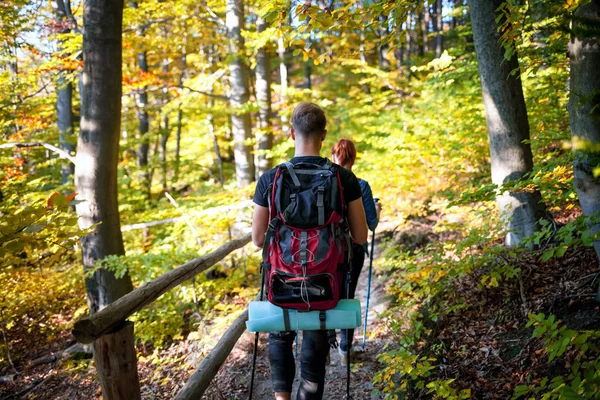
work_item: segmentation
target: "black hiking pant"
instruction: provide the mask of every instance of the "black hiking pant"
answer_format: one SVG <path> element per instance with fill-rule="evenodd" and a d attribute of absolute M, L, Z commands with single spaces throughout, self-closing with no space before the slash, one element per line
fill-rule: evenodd
<path fill-rule="evenodd" d="M 352 248 L 353 253 L 352 258 L 351 281 L 349 287 L 349 295 L 342 298 L 354 299 L 358 279 L 362 270 L 365 258 L 365 251 L 363 246 L 353 243 Z M 354 329 L 340 329 L 340 347 L 342 351 L 348 351 L 348 349 L 352 347 L 354 333 Z"/>
<path fill-rule="evenodd" d="M 317 331 L 303 331 L 301 353 L 301 381 L 297 396 L 297 400 L 321 400 L 323 395 L 326 361 L 329 350 L 329 345 L 326 330 Z M 297 332 L 291 331 L 287 332 L 269 332 L 269 355 L 273 392 L 291 392 L 295 374 L 295 362 L 292 347 Z"/>

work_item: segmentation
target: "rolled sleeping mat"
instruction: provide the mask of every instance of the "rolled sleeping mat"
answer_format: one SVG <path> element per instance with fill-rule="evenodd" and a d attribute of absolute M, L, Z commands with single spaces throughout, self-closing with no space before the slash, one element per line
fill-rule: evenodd
<path fill-rule="evenodd" d="M 249 316 L 246 326 L 249 332 L 286 331 L 285 326 L 283 313 L 283 309 L 267 301 L 251 301 L 248 308 Z M 359 327 L 361 323 L 361 308 L 359 299 L 347 299 L 339 301 L 337 306 L 333 309 L 325 311 L 326 315 L 325 323 L 327 329 L 351 329 Z M 321 323 L 319 317 L 320 311 L 299 312 L 298 310 L 289 309 L 289 325 L 292 330 L 320 330 Z"/>

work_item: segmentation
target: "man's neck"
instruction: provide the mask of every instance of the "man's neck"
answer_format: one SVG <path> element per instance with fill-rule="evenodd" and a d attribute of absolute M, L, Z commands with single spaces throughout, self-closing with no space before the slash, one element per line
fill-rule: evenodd
<path fill-rule="evenodd" d="M 313 156 L 320 157 L 321 143 L 316 144 L 300 143 L 296 142 L 295 145 L 295 157 L 308 156 Z"/>
<path fill-rule="evenodd" d="M 318 152 L 300 152 L 296 151 L 294 155 L 294 157 L 305 157 L 309 156 L 320 157 L 320 153 Z"/>

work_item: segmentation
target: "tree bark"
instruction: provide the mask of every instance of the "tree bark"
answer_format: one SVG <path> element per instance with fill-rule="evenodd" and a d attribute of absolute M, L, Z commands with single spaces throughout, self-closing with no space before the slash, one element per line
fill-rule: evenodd
<path fill-rule="evenodd" d="M 419 56 L 423 57 L 425 53 L 425 35 L 426 30 L 425 25 L 425 19 L 424 10 L 418 10 L 417 16 L 416 31 L 417 38 L 418 52 Z"/>
<path fill-rule="evenodd" d="M 179 178 L 180 160 L 181 145 L 182 123 L 183 114 L 180 101 L 178 108 L 177 119 L 176 141 L 175 148 L 175 156 L 174 177 L 173 179 L 174 183 L 177 183 Z M 187 53 L 186 46 L 185 44 L 182 50 L 181 63 L 181 70 L 178 85 L 181 90 L 183 87 L 183 82 L 185 74 L 185 70 L 187 66 Z"/>
<path fill-rule="evenodd" d="M 268 47 L 268 45 L 258 50 L 256 58 L 256 96 L 259 109 L 259 126 L 260 132 L 257 141 L 259 153 L 257 159 L 257 174 L 260 175 L 272 168 L 272 162 L 271 157 L 267 158 L 265 153 L 271 149 L 273 141 L 272 124 L 271 120 L 272 116 L 271 81 L 271 75 L 270 64 L 271 60 Z M 256 24 L 259 33 L 264 31 L 267 26 L 263 18 L 258 17 Z"/>
<path fill-rule="evenodd" d="M 288 83 L 288 69 L 285 63 L 285 59 L 286 51 L 285 45 L 283 37 L 279 37 L 278 40 L 279 73 L 280 77 L 280 116 L 282 131 L 286 137 L 289 130 L 289 125 L 287 117 L 283 112 L 283 108 L 286 102 Z"/>
<path fill-rule="evenodd" d="M 434 24 L 436 32 L 435 41 L 435 53 L 437 59 L 442 55 L 443 49 L 443 18 L 442 20 L 443 15 L 442 0 L 436 0 L 434 5 L 435 9 L 434 18 L 435 22 Z M 497 2 L 493 3 L 496 4 Z"/>
<path fill-rule="evenodd" d="M 165 192 L 167 189 L 167 176 L 168 172 L 167 163 L 167 143 L 170 136 L 169 116 L 167 112 L 163 109 L 162 127 L 161 131 L 160 150 L 160 155 L 162 187 Z M 162 69 L 163 87 L 162 91 L 163 95 L 163 108 L 166 107 L 169 101 L 168 83 L 169 63 L 166 48 L 164 51 L 164 56 L 162 62 Z M 165 41 L 167 40 L 167 28 L 163 26 L 162 30 Z"/>
<path fill-rule="evenodd" d="M 218 138 L 217 138 L 214 120 L 214 116 L 212 111 L 214 108 L 214 97 L 209 96 L 208 107 L 210 111 L 208 112 L 207 117 L 207 124 L 209 129 L 209 133 L 213 142 L 213 148 L 215 153 L 215 157 L 218 165 L 219 173 L 219 182 L 222 189 L 224 185 L 223 159 L 221 155 Z M 207 49 L 209 68 L 210 71 L 214 66 L 214 46 L 210 45 Z M 212 94 L 214 89 L 212 83 L 210 87 L 209 93 Z"/>
<path fill-rule="evenodd" d="M 305 89 L 312 89 L 312 78 L 311 80 L 312 72 L 312 60 L 308 59 L 308 60 L 304 62 L 304 85 L 303 85 Z"/>
<path fill-rule="evenodd" d="M 411 32 L 413 20 L 413 13 L 409 12 L 406 22 L 405 39 L 406 46 L 405 49 L 405 60 L 406 64 L 410 65 L 411 60 L 412 48 L 412 43 Z"/>
<path fill-rule="evenodd" d="M 147 87 L 143 86 L 142 88 L 138 89 L 136 97 L 136 107 L 138 122 L 138 138 L 140 141 L 136 152 L 137 158 L 137 165 L 141 168 L 140 180 L 148 198 L 150 198 L 151 187 L 150 174 L 148 167 L 149 160 L 150 140 L 148 136 L 149 128 L 148 101 Z M 145 50 L 141 47 L 137 54 L 138 65 L 141 79 L 145 79 L 145 75 L 148 71 L 147 55 Z M 145 37 L 145 31 L 142 27 L 137 33 L 139 37 Z M 138 8 L 137 1 L 130 1 L 130 7 L 134 9 Z"/>
<path fill-rule="evenodd" d="M 423 17 L 421 26 L 421 30 L 423 43 L 423 49 L 425 53 L 430 50 L 429 41 L 429 25 L 431 21 L 431 15 L 429 5 L 427 1 L 423 6 Z"/>
<path fill-rule="evenodd" d="M 81 242 L 84 272 L 95 271 L 85 279 L 89 308 L 92 315 L 132 290 L 132 281 L 127 273 L 118 279 L 112 271 L 102 268 L 94 269 L 96 263 L 109 255 L 124 255 L 124 249 L 120 225 L 117 195 L 117 169 L 119 150 L 122 84 L 122 24 L 123 0 L 88 0 L 84 3 L 83 18 L 84 22 L 83 51 L 84 66 L 83 75 L 84 94 L 81 100 L 81 128 L 77 148 L 75 182 L 80 202 L 76 207 L 81 228 L 87 229 L 95 225 L 92 233 L 82 238 Z M 104 399 L 141 399 L 137 374 L 131 374 L 131 365 L 121 365 L 118 369 L 118 376 L 104 374 L 102 368 L 97 368 Z M 122 332 L 126 350 L 135 356 L 133 329 Z M 121 393 L 115 396 L 111 382 L 112 378 L 128 380 Z M 113 354 L 123 350 L 116 344 L 106 344 L 107 351 Z M 105 362 L 100 353 L 94 352 L 96 366 Z"/>
<path fill-rule="evenodd" d="M 503 0 L 472 0 L 471 5 L 471 18 L 486 116 L 486 121 L 490 146 L 492 181 L 499 186 L 510 181 L 517 180 L 533 170 L 533 158 L 530 144 L 524 142 L 530 140 L 527 112 L 523 95 L 517 53 L 509 60 L 504 60 L 504 50 L 499 41 L 501 34 L 495 21 L 498 16 L 495 11 Z M 524 238 L 536 232 L 539 228 L 538 221 L 546 215 L 539 191 L 516 193 L 503 193 L 497 196 L 497 204 L 504 217 L 504 225 L 509 232 L 506 238 L 506 246 L 518 246 Z"/>
<path fill-rule="evenodd" d="M 590 224 L 591 234 L 598 234 L 600 230 L 600 179 L 594 176 L 594 169 L 600 165 L 600 153 L 596 150 L 600 142 L 600 36 L 598 29 L 600 25 L 600 0 L 595 0 L 578 8 L 573 16 L 571 39 L 569 45 L 570 67 L 570 98 L 568 106 L 570 121 L 571 134 L 574 144 L 575 153 L 574 166 L 574 183 L 584 216 L 594 216 L 594 220 Z M 600 258 L 600 240 L 594 240 L 594 249 Z"/>
<path fill-rule="evenodd" d="M 93 351 L 96 369 L 100 375 L 105 377 L 104 385 L 102 383 L 103 399 L 110 400 L 141 399 L 139 383 L 137 389 L 132 382 L 139 382 L 136 355 L 134 344 L 134 327 L 132 322 L 125 322 L 125 324 L 116 331 L 105 335 L 97 339 L 93 344 Z"/>
<path fill-rule="evenodd" d="M 377 50 L 379 68 L 383 70 L 389 70 L 390 65 L 388 55 L 389 44 L 387 43 L 387 39 L 383 45 L 381 43 L 385 37 L 386 39 L 389 33 L 387 26 L 388 26 L 388 15 L 380 15 L 380 27 L 378 28 L 379 32 L 379 39 L 380 43 Z"/>
<path fill-rule="evenodd" d="M 255 170 L 254 159 L 250 142 L 252 138 L 250 114 L 246 108 L 249 98 L 249 77 L 248 68 L 244 60 L 244 41 L 241 32 L 244 27 L 244 11 L 243 0 L 226 0 L 226 23 L 230 49 L 233 59 L 229 67 L 230 71 L 230 83 L 231 91 L 230 102 L 233 110 L 232 119 L 232 129 L 234 144 L 234 153 L 237 187 L 243 187 L 255 180 Z"/>
<path fill-rule="evenodd" d="M 58 132 L 59 132 L 59 145 L 61 149 L 70 154 L 74 153 L 75 147 L 72 141 L 73 127 L 73 118 L 72 103 L 73 91 L 72 82 L 67 79 L 64 72 L 60 72 L 56 83 L 57 89 L 57 100 L 56 105 Z M 56 19 L 60 24 L 64 24 L 68 19 L 67 11 L 63 0 L 57 0 L 52 2 L 52 6 Z M 74 173 L 74 164 L 70 163 L 63 163 L 61 168 L 62 182 L 64 184 L 68 183 L 69 179 Z M 68 33 L 71 29 L 64 28 L 59 31 L 61 33 Z M 63 43 L 61 40 L 58 45 L 59 49 L 63 48 Z"/>

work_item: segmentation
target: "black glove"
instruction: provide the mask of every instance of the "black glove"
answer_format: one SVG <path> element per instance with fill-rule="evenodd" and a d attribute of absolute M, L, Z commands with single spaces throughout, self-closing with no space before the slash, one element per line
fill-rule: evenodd
<path fill-rule="evenodd" d="M 327 335 L 329 344 L 332 349 L 337 349 L 338 347 L 337 337 L 336 332 L 335 330 L 328 330 Z"/>

